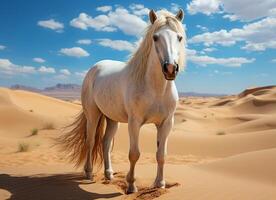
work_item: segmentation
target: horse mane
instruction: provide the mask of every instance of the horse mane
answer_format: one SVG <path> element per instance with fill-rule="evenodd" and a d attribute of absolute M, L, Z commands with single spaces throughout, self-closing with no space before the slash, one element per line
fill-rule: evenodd
<path fill-rule="evenodd" d="M 147 69 L 147 65 L 152 46 L 152 40 L 154 33 L 164 26 L 167 25 L 174 31 L 182 35 L 184 37 L 181 41 L 183 48 L 181 48 L 178 63 L 181 71 L 185 68 L 186 62 L 186 53 L 185 49 L 186 41 L 186 36 L 185 31 L 181 22 L 171 13 L 165 10 L 162 10 L 157 13 L 159 14 L 157 18 L 154 23 L 149 25 L 146 29 L 144 37 L 138 49 L 132 55 L 129 61 L 128 60 L 128 65 L 130 76 L 130 77 L 134 79 L 135 81 L 140 82 L 142 81 L 145 75 Z"/>

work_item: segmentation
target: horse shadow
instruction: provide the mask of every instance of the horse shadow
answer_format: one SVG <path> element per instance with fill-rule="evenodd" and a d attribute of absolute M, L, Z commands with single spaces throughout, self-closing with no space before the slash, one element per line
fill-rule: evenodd
<path fill-rule="evenodd" d="M 47 200 L 51 199 L 52 200 L 59 199 L 57 200 L 65 199 L 63 200 L 70 199 L 107 199 L 117 197 L 123 194 L 118 192 L 115 193 L 101 194 L 93 192 L 89 192 L 82 189 L 79 185 L 91 184 L 91 182 L 87 182 L 83 179 L 81 174 L 73 174 L 51 175 L 44 174 L 33 176 L 12 176 L 8 174 L 0 174 L 0 189 L 6 190 L 11 193 L 10 200 L 27 200 L 32 199 Z"/>

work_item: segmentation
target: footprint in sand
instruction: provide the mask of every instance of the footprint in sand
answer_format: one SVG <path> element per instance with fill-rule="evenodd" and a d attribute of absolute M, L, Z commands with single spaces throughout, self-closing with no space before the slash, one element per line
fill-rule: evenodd
<path fill-rule="evenodd" d="M 103 175 L 95 175 L 94 178 L 95 182 L 100 182 L 103 184 L 111 184 L 115 186 L 119 189 L 121 193 L 125 194 L 125 199 L 146 200 L 144 199 L 150 200 L 159 197 L 164 194 L 168 192 L 170 188 L 179 186 L 181 184 L 174 182 L 176 183 L 168 182 L 170 183 L 166 183 L 166 188 L 164 189 L 148 187 L 141 185 L 143 186 L 137 186 L 139 192 L 127 195 L 126 193 L 127 185 L 126 181 L 125 180 L 126 175 L 125 174 L 121 172 L 116 172 L 118 173 L 114 173 L 114 179 L 110 181 L 105 179 Z"/>

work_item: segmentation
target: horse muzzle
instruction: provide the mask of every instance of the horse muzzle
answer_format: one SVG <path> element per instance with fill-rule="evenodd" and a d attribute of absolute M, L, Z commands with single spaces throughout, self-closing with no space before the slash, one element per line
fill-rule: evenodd
<path fill-rule="evenodd" d="M 177 63 L 173 64 L 171 64 L 166 62 L 162 65 L 162 69 L 165 79 L 167 80 L 171 80 L 169 81 L 175 80 L 176 77 L 178 73 L 179 69 L 179 67 Z"/>

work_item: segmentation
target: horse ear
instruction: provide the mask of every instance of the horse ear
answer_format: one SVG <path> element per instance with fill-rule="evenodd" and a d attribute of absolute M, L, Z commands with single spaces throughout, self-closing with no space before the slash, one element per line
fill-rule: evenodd
<path fill-rule="evenodd" d="M 154 10 L 152 8 L 149 13 L 149 18 L 152 24 L 154 23 L 157 18 L 157 16 Z"/>
<path fill-rule="evenodd" d="M 184 11 L 180 8 L 178 12 L 175 17 L 180 21 L 182 21 L 184 17 Z"/>

